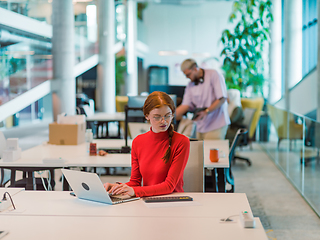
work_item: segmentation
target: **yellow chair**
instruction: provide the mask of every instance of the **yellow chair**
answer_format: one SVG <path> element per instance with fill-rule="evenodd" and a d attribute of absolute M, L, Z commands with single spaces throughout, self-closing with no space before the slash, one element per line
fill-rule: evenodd
<path fill-rule="evenodd" d="M 248 128 L 249 130 L 248 135 L 249 141 L 251 141 L 253 137 L 258 123 L 260 118 L 262 109 L 264 104 L 264 99 L 260 97 L 258 98 L 241 98 L 241 104 L 244 111 L 247 108 L 257 109 L 256 110 L 251 121 L 251 123 L 249 127 Z"/>
<path fill-rule="evenodd" d="M 285 139 L 289 139 L 290 141 L 290 149 L 292 140 L 295 140 L 302 139 L 303 133 L 303 125 L 301 124 L 297 124 L 294 119 L 294 114 L 290 113 L 287 111 L 279 109 L 267 103 L 268 113 L 273 124 L 276 130 L 278 137 L 278 149 L 280 144 L 281 140 Z M 289 127 L 288 124 L 288 116 L 289 118 Z"/>
<path fill-rule="evenodd" d="M 124 112 L 124 108 L 126 104 L 127 106 L 128 101 L 128 97 L 126 96 L 116 96 L 116 111 L 119 112 Z"/>
<path fill-rule="evenodd" d="M 126 111 L 124 110 L 126 105 L 127 105 L 128 101 L 128 97 L 126 96 L 116 96 L 116 111 L 118 112 L 122 112 Z M 121 129 L 123 133 L 124 131 L 125 124 L 124 122 L 120 122 L 120 129 Z M 128 128 L 128 136 L 130 136 L 130 131 Z"/>

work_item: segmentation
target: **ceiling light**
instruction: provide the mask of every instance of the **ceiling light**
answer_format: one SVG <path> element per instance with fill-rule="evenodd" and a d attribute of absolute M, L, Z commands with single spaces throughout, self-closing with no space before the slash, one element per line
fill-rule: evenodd
<path fill-rule="evenodd" d="M 160 51 L 157 53 L 161 56 L 167 56 L 182 55 L 188 55 L 188 51 L 184 50 L 176 50 L 174 51 Z"/>

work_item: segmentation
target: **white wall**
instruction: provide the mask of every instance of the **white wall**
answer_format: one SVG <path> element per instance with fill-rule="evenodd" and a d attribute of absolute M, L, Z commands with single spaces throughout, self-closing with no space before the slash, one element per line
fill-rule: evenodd
<path fill-rule="evenodd" d="M 233 2 L 205 2 L 201 4 L 193 5 L 172 5 L 149 3 L 143 14 L 143 19 L 147 32 L 147 44 L 150 50 L 144 59 L 144 67 L 146 68 L 150 65 L 169 66 L 169 84 L 174 85 L 186 85 L 189 81 L 185 77 L 180 70 L 180 63 L 187 58 L 194 58 L 200 66 L 218 68 L 222 65 L 216 61 L 211 59 L 202 64 L 203 59 L 204 60 L 209 58 L 194 55 L 196 54 L 209 53 L 211 57 L 219 57 L 223 46 L 219 42 L 223 30 L 229 26 L 230 29 L 231 24 L 228 24 L 228 18 L 231 12 Z M 158 51 L 173 51 L 175 50 L 187 50 L 189 54 L 185 56 L 159 56 Z"/>

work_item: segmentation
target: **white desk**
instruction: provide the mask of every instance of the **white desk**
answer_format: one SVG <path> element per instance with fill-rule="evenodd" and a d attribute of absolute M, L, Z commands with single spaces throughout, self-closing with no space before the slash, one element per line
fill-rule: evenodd
<path fill-rule="evenodd" d="M 26 190 L 23 188 L 0 188 L 0 201 L 2 198 L 4 193 L 7 192 L 12 196 L 13 196 L 19 193 L 20 192 Z"/>
<path fill-rule="evenodd" d="M 32 172 L 42 170 L 50 170 L 52 175 L 54 175 L 54 169 L 72 167 L 131 167 L 131 154 L 108 154 L 105 156 L 90 156 L 86 151 L 86 147 L 85 143 L 77 145 L 53 145 L 44 143 L 44 144 L 34 147 L 22 152 L 21 158 L 19 160 L 12 162 L 4 162 L 0 159 L 0 167 L 8 168 L 12 170 L 11 181 L 15 182 L 15 170 L 27 171 L 29 176 L 29 183 L 27 187 L 29 190 L 33 189 L 32 180 Z M 209 169 L 216 168 L 220 168 L 224 169 L 229 167 L 228 152 L 228 141 L 222 140 L 206 140 L 204 143 L 204 167 Z M 115 139 L 105 140 L 97 139 L 92 142 L 97 143 L 97 148 L 119 148 L 125 144 L 125 139 Z M 226 157 L 220 159 L 219 162 L 215 163 L 210 162 L 209 157 L 209 148 L 214 147 L 221 149 L 225 153 Z M 61 163 L 43 163 L 43 159 L 47 158 L 54 159 L 63 159 L 67 161 Z M 128 140 L 128 145 L 131 146 L 133 140 Z"/>
<path fill-rule="evenodd" d="M 51 171 L 52 179 L 54 179 L 54 169 L 60 168 L 77 167 L 131 167 L 131 154 L 109 154 L 105 156 L 90 156 L 86 151 L 86 145 L 84 143 L 79 145 L 59 145 L 43 144 L 32 148 L 22 152 L 21 158 L 13 162 L 5 162 L 0 159 L 0 167 L 11 169 L 11 183 L 15 184 L 15 174 L 16 170 L 28 172 L 27 190 L 33 189 L 32 175 L 34 171 L 47 170 Z M 47 159 L 64 159 L 66 162 L 52 163 L 43 163 L 43 159 Z M 98 149 L 100 147 L 108 147 L 108 140 L 96 140 Z M 124 144 L 124 140 L 117 140 L 117 144 Z"/>
<path fill-rule="evenodd" d="M 34 147 L 22 152 L 21 158 L 19 160 L 12 162 L 5 162 L 0 159 L 0 167 L 10 166 L 33 167 L 43 167 L 44 165 L 47 167 L 64 167 L 77 166 L 100 167 L 131 167 L 131 158 L 130 154 L 108 154 L 105 156 L 90 156 L 86 151 L 86 145 L 84 143 L 77 145 L 58 145 L 44 144 Z M 229 150 L 227 140 L 206 140 L 204 143 L 204 168 L 228 168 L 229 166 L 228 154 Z M 92 142 L 97 143 L 97 148 L 115 148 L 124 146 L 125 142 L 123 139 L 101 140 L 97 139 Z M 214 147 L 221 149 L 225 154 L 225 158 L 220 158 L 219 162 L 213 163 L 209 161 L 209 148 Z M 61 158 L 67 161 L 63 163 L 48 163 L 44 164 L 42 160 L 46 158 L 57 159 Z M 131 146 L 132 140 L 128 140 L 128 145 Z"/>
<path fill-rule="evenodd" d="M 5 239 L 22 239 L 27 236 L 33 239 L 106 239 L 106 237 L 116 239 L 214 239 L 241 239 L 251 240 L 268 239 L 258 218 L 256 218 L 256 229 L 244 229 L 240 224 L 238 217 L 233 217 L 237 222 L 229 223 L 219 223 L 220 218 L 236 215 L 241 211 L 246 210 L 251 211 L 250 207 L 245 194 L 194 193 L 187 193 L 194 198 L 195 205 L 170 207 L 150 208 L 141 200 L 115 205 L 107 205 L 78 199 L 69 195 L 69 192 L 59 192 L 27 191 L 18 193 L 13 199 L 17 208 L 17 212 L 0 212 L 1 229 L 10 232 Z"/>
<path fill-rule="evenodd" d="M 218 168 L 229 168 L 229 141 L 227 140 L 204 140 L 204 167 L 209 169 Z M 220 150 L 218 151 L 223 151 L 224 155 L 224 157 L 220 157 L 219 161 L 217 162 L 211 162 L 209 157 L 210 149 L 212 148 L 216 148 Z"/>
<path fill-rule="evenodd" d="M 99 112 L 101 113 L 96 113 L 93 115 L 86 118 L 86 121 L 89 122 L 95 122 L 96 128 L 96 133 L 98 138 L 109 138 L 108 123 L 111 122 L 118 122 L 118 134 L 117 138 L 120 138 L 120 124 L 121 120 L 123 123 L 125 120 L 125 113 L 123 112 L 109 113 Z M 105 123 L 106 129 L 106 136 L 99 135 L 98 130 L 99 132 L 99 127 L 104 125 Z"/>
<path fill-rule="evenodd" d="M 95 113 L 95 114 L 86 118 L 87 121 L 106 121 L 104 122 L 111 121 L 125 121 L 125 113 L 123 112 L 110 113 L 98 112 L 100 113 Z"/>
<path fill-rule="evenodd" d="M 233 240 L 268 240 L 259 218 L 256 218 L 256 229 L 246 229 L 241 227 L 239 223 L 222 224 L 218 223 L 218 219 L 212 218 L 186 218 L 172 217 L 168 218 L 148 217 L 91 217 L 81 218 L 77 217 L 49 216 L 25 216 L 21 217 L 9 216 L 0 216 L 1 228 L 10 232 L 3 240 L 31 239 L 36 240 L 57 240 L 69 240 L 73 239 L 82 240 L 94 239 L 99 240 L 111 239 L 124 240 L 132 239 L 133 240 L 156 240 L 171 239 L 180 240 L 193 239 L 210 240 L 214 239 Z"/>
<path fill-rule="evenodd" d="M 220 192 L 226 192 L 226 170 L 227 172 L 230 166 L 229 161 L 229 141 L 227 140 L 204 140 L 204 167 L 212 171 L 212 178 L 213 186 L 215 187 L 215 191 Z M 210 161 L 209 156 L 210 148 L 216 148 L 223 152 L 224 156 L 225 157 L 220 157 L 219 161 L 214 163 Z"/>
<path fill-rule="evenodd" d="M 17 213 L 11 212 L 1 212 L 0 215 L 32 215 L 36 216 L 40 215 L 53 216 L 81 216 L 128 217 L 187 217 L 224 218 L 232 215 L 236 215 L 243 211 L 247 211 L 251 212 L 251 209 L 245 193 L 189 193 L 175 193 L 171 195 L 188 195 L 194 198 L 194 202 L 181 202 L 179 207 L 171 207 L 170 203 L 163 203 L 164 207 L 150 208 L 142 199 L 126 203 L 115 205 L 111 205 L 84 200 L 79 199 L 70 195 L 68 191 L 23 191 L 16 195 L 13 199 L 17 209 Z"/>

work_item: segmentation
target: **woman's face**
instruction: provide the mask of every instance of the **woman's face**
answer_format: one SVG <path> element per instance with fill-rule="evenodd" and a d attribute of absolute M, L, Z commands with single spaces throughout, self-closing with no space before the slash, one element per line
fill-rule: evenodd
<path fill-rule="evenodd" d="M 156 133 L 162 132 L 166 131 L 169 127 L 171 123 L 173 116 L 171 109 L 167 106 L 166 105 L 159 108 L 156 108 L 151 111 L 150 112 L 147 116 L 146 114 L 146 119 L 149 120 L 152 126 L 152 131 Z"/>

